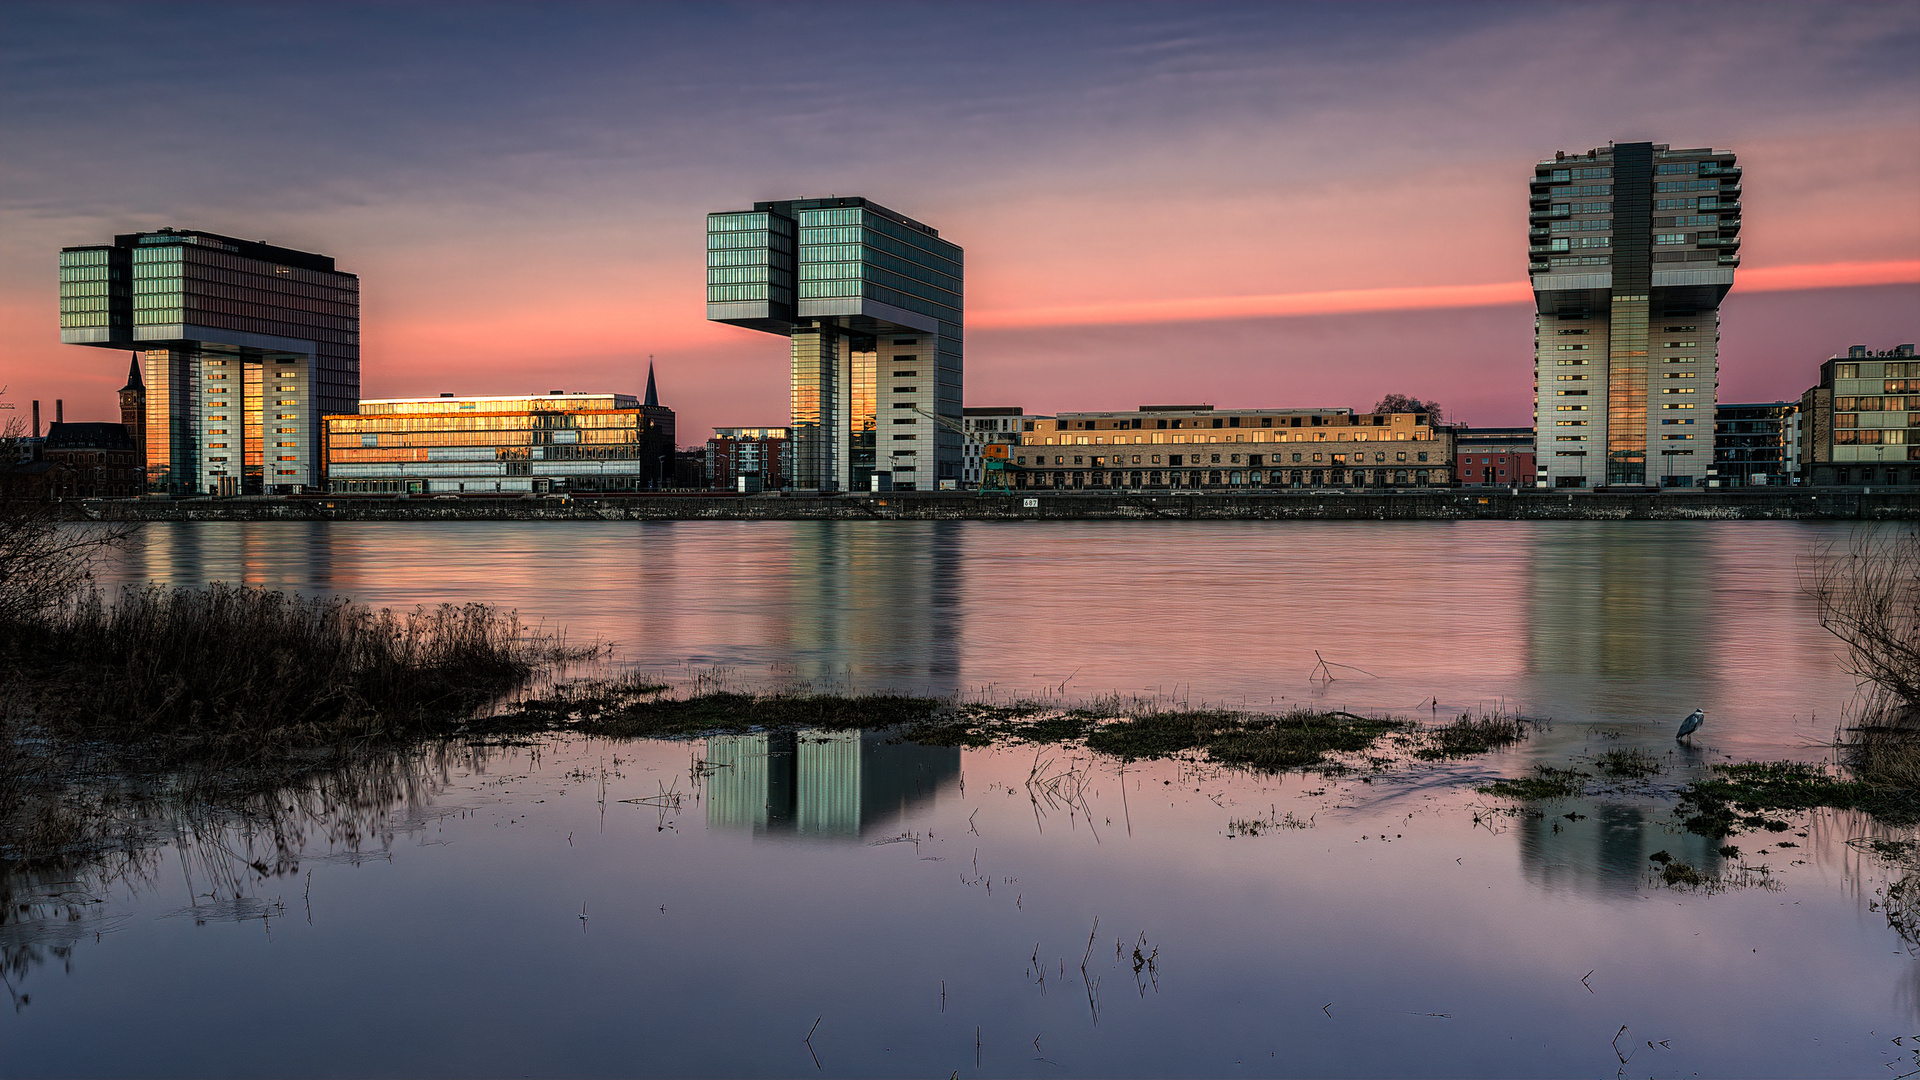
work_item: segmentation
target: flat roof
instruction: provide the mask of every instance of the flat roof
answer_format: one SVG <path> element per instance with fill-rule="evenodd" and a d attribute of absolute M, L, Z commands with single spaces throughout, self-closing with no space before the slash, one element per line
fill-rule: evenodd
<path fill-rule="evenodd" d="M 177 244 L 183 244 L 227 251 L 241 256 L 279 264 L 352 277 L 357 276 L 338 270 L 332 257 L 278 246 L 264 241 L 247 240 L 200 230 L 177 230 L 169 227 L 151 231 L 116 235 L 113 244 L 80 245 L 63 248 L 64 251 L 91 250 L 110 247 L 127 249 Z"/>

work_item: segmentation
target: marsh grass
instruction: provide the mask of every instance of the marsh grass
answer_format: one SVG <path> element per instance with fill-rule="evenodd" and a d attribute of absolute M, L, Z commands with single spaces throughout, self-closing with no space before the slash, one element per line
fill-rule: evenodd
<path fill-rule="evenodd" d="M 1212 762 L 1270 773 L 1332 767 L 1331 754 L 1366 751 L 1383 735 L 1412 727 L 1409 722 L 1339 713 L 1302 710 L 1279 715 L 1218 711 L 1171 711 L 1116 720 L 1094 728 L 1084 737 L 1088 749 L 1127 761 L 1168 757 L 1196 750 Z"/>
<path fill-rule="evenodd" d="M 1861 811 L 1892 825 L 1920 823 L 1920 798 L 1914 790 L 1858 777 L 1846 779 L 1831 775 L 1817 765 L 1793 762 L 1746 762 L 1714 766 L 1709 777 L 1692 783 L 1680 792 L 1678 808 L 1686 828 L 1695 834 L 1718 838 L 1749 830 L 1785 831 L 1786 822 L 1768 816 L 1770 812 L 1795 812 L 1824 808 Z"/>
<path fill-rule="evenodd" d="M 513 615 L 478 603 L 401 612 L 371 609 L 340 598 L 304 598 L 275 591 L 215 585 L 205 589 L 129 586 L 112 599 L 91 590 L 39 616 L 31 638 L 17 632 L 6 675 L 8 686 L 41 729 L 53 737 L 115 740 L 170 757 L 240 762 L 310 746 L 409 738 L 441 730 L 520 684 L 545 664 L 586 656 L 597 650 L 569 650 L 558 638 L 534 633 Z"/>
<path fill-rule="evenodd" d="M 1638 748 L 1623 750 L 1610 750 L 1602 753 L 1595 760 L 1595 765 L 1610 778 L 1621 779 L 1643 779 L 1665 772 L 1665 766 L 1654 756 Z"/>
<path fill-rule="evenodd" d="M 1478 716 L 1464 714 L 1456 721 L 1426 730 L 1427 740 L 1413 750 L 1414 756 L 1426 760 L 1440 760 L 1479 755 L 1523 741 L 1528 731 L 1518 718 L 1499 713 L 1491 713 Z"/>
<path fill-rule="evenodd" d="M 1480 793 L 1524 801 L 1539 801 L 1579 796 L 1584 793 L 1586 781 L 1591 779 L 1591 774 L 1571 769 L 1559 769 L 1545 765 L 1536 765 L 1532 774 L 1518 778 L 1497 781 L 1477 788 Z"/>
<path fill-rule="evenodd" d="M 885 728 L 927 720 L 943 704 L 937 700 L 899 695 L 872 695 L 756 694 L 719 691 L 678 698 L 657 697 L 652 687 L 640 693 L 540 699 L 523 702 L 516 713 L 504 713 L 497 722 L 510 725 L 518 721 L 563 725 L 585 734 L 622 738 L 644 737 L 669 738 L 759 730 Z"/>

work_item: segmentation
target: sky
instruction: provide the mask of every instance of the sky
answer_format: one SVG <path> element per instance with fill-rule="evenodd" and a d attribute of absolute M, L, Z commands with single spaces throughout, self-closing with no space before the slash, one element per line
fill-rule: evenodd
<path fill-rule="evenodd" d="M 1920 339 L 1920 3 L 1387 3 L 133 4 L 8 4 L 0 25 L 0 382 L 10 403 L 65 398 L 68 420 L 115 419 L 126 354 L 58 344 L 57 249 L 160 226 L 200 229 L 328 254 L 361 279 L 363 397 L 514 393 L 555 389 L 641 392 L 650 356 L 683 445 L 698 445 L 712 426 L 785 423 L 788 355 L 780 337 L 704 321 L 704 214 L 774 198 L 860 194 L 931 225 L 966 250 L 966 403 L 1052 412 L 1189 401 L 1243 407 L 1368 407 L 1390 391 L 1440 401 L 1454 419 L 1481 426 L 1531 422 L 1531 307 L 1526 283 L 1526 182 L 1537 159 L 1632 139 L 1734 150 L 1744 167 L 1743 263 L 1723 311 L 1720 400 L 1795 398 L 1834 352 Z"/>

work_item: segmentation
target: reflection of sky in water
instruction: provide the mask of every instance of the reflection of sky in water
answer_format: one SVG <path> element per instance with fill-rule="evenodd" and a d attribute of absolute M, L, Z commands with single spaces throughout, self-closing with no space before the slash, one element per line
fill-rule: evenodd
<path fill-rule="evenodd" d="M 1784 888 L 1697 896 L 1648 886 L 1644 851 L 1692 852 L 1651 810 L 1623 813 L 1583 800 L 1583 820 L 1474 820 L 1471 792 L 1421 787 L 1419 768 L 1369 784 L 1209 775 L 1168 762 L 1120 768 L 1066 754 L 892 747 L 870 736 L 801 734 L 824 752 L 740 781 L 729 769 L 782 753 L 749 740 L 639 744 L 573 740 L 492 751 L 394 809 L 398 829 L 363 821 L 377 858 L 350 859 L 318 828 L 299 864 L 265 877 L 217 865 L 231 835 L 164 848 L 141 887 L 117 886 L 66 956 L 11 977 L 32 1002 L 0 1019 L 8 1074 L 305 1075 L 788 1075 L 812 1070 L 807 1031 L 828 1075 L 1461 1075 L 1612 1075 L 1614 1032 L 1629 1026 L 1636 1074 L 1865 1075 L 1896 1059 L 1887 1033 L 1913 1030 L 1913 961 L 1866 903 L 1885 871 L 1843 846 L 1864 824 L 1830 816 L 1775 859 Z M 1229 822 L 1289 814 L 1312 826 L 1230 838 Z M 1138 944 L 1158 957 L 1136 976 L 1130 951 Z M 792 798 L 767 796 L 787 768 Z"/>
<path fill-rule="evenodd" d="M 740 736 L 676 743 L 562 742 L 454 767 L 436 795 L 398 794 L 392 859 L 340 858 L 339 831 L 318 830 L 297 872 L 218 878 L 190 848 L 164 850 L 147 886 L 113 888 L 69 942 L 71 975 L 51 961 L 12 974 L 34 1001 L 0 1023 L 6 1073 L 792 1073 L 813 1067 L 800 1037 L 820 1017 L 813 1043 L 828 1074 L 1611 1074 L 1614 1032 L 1629 1026 L 1630 1072 L 1777 1075 L 1876 1074 L 1919 1020 L 1914 963 L 1868 904 L 1886 871 L 1844 845 L 1868 823 L 1822 814 L 1807 832 L 1737 839 L 1784 887 L 1694 896 L 1648 885 L 1649 855 L 1661 849 L 1704 870 L 1726 869 L 1711 843 L 1672 832 L 1666 801 L 1631 795 L 1569 799 L 1536 818 L 1478 814 L 1472 782 L 1614 749 L 1644 749 L 1668 764 L 1672 783 L 1728 756 L 1816 756 L 1850 690 L 1796 585 L 1795 559 L 1846 529 L 1792 524 L 793 524 L 164 525 L 146 530 L 119 574 L 335 590 L 381 605 L 483 599 L 620 644 L 625 657 L 652 666 L 731 664 L 745 677 L 918 690 L 1137 692 L 1264 706 L 1312 699 L 1359 709 L 1500 704 L 1556 719 L 1511 753 L 1392 772 L 1369 784 L 1204 775 L 1172 763 L 1089 766 L 1058 750 L 959 751 L 897 744 L 873 733 Z M 1228 822 L 1290 813 L 1313 827 L 1229 838 Z M 1315 652 L 1366 671 L 1320 687 L 1305 679 Z M 1671 730 L 1695 704 L 1710 712 L 1695 749 L 1676 746 Z M 1144 932 L 1157 967 L 1136 977 L 1128 953 Z M 216 877 L 237 897 L 190 895 Z M 210 1016 L 244 1042 L 205 1037 Z M 269 1061 L 247 1047 L 301 1048 Z"/>

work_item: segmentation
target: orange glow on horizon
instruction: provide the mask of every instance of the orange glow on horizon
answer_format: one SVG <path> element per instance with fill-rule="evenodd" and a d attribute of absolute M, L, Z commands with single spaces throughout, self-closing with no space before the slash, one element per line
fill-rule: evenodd
<path fill-rule="evenodd" d="M 1533 295 L 1528 281 L 1466 285 L 1416 286 L 1110 303 L 980 311 L 969 315 L 969 325 L 980 330 L 1079 325 L 1119 325 L 1492 306 L 1527 303 Z M 1892 260 L 1752 268 L 1736 273 L 1736 290 L 1766 292 L 1920 282 L 1920 260 Z"/>

